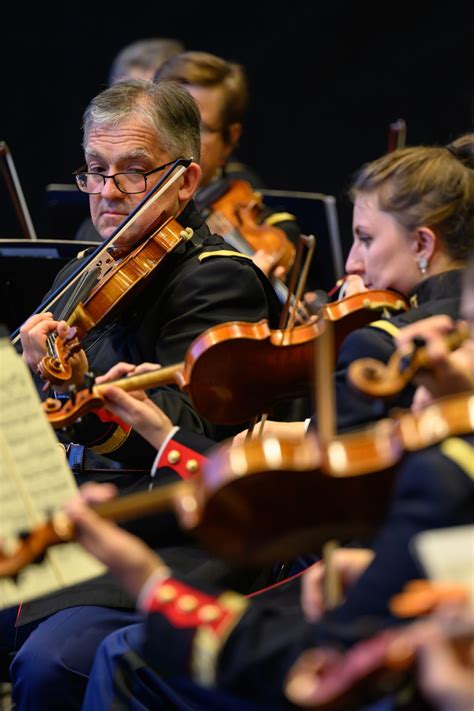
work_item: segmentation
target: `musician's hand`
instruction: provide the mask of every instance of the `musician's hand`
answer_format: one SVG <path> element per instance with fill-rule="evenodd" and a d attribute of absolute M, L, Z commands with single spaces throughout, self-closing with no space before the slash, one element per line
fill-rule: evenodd
<path fill-rule="evenodd" d="M 417 413 L 434 399 L 444 396 L 466 391 L 474 387 L 474 339 L 468 339 L 458 348 L 453 351 L 448 347 L 445 338 L 453 329 L 456 323 L 448 316 L 440 315 L 424 319 L 402 328 L 396 339 L 398 348 L 406 348 L 412 343 L 414 338 L 423 338 L 430 364 L 429 369 L 420 369 L 413 378 L 413 382 L 423 388 L 416 392 L 412 406 L 412 410 Z"/>
<path fill-rule="evenodd" d="M 436 315 L 415 322 L 401 328 L 395 339 L 398 348 L 403 348 L 408 346 L 412 343 L 414 338 L 421 338 L 425 340 L 427 345 L 432 344 L 432 354 L 435 359 L 438 354 L 444 355 L 448 350 L 442 340 L 446 336 L 453 331 L 455 324 L 454 320 L 450 317 L 446 315 Z"/>
<path fill-rule="evenodd" d="M 76 538 L 87 551 L 93 555 L 109 569 L 133 597 L 137 597 L 144 584 L 155 571 L 165 566 L 162 559 L 151 550 L 143 541 L 122 529 L 112 522 L 99 517 L 87 504 L 110 499 L 114 492 L 110 485 L 89 484 L 81 488 L 81 495 L 76 497 L 65 505 L 64 511 L 76 526 Z"/>
<path fill-rule="evenodd" d="M 119 362 L 103 375 L 97 377 L 95 381 L 98 384 L 109 382 L 125 377 L 158 370 L 161 366 L 155 363 L 144 362 L 138 365 L 125 362 Z"/>
<path fill-rule="evenodd" d="M 324 589 L 326 573 L 325 564 L 321 561 L 310 567 L 302 576 L 301 593 L 301 605 L 306 619 L 310 622 L 318 620 L 325 613 Z M 338 548 L 333 554 L 331 560 L 335 572 L 344 590 L 355 583 L 371 562 L 374 555 L 370 549 Z"/>
<path fill-rule="evenodd" d="M 105 387 L 101 392 L 104 398 L 105 405 L 108 410 L 128 423 L 154 447 L 158 450 L 173 427 L 173 424 L 166 414 L 151 400 L 147 397 L 144 391 L 134 391 L 130 393 L 111 385 Z"/>
<path fill-rule="evenodd" d="M 474 620 L 473 607 L 447 604 L 438 609 L 435 614 L 424 620 L 414 623 L 401 633 L 401 638 L 405 637 L 409 644 L 415 647 L 417 660 L 417 680 L 422 692 L 438 711 L 471 711 L 474 707 L 474 648 L 473 644 Z"/>
<path fill-rule="evenodd" d="M 38 364 L 47 353 L 47 343 L 48 337 L 57 333 L 62 338 L 66 336 L 69 331 L 69 325 L 64 321 L 55 321 L 51 312 L 36 314 L 27 319 L 22 325 L 20 329 L 20 335 L 23 351 L 23 358 L 27 363 L 33 372 L 36 372 Z"/>
<path fill-rule="evenodd" d="M 358 275 L 354 274 L 350 274 L 345 277 L 339 293 L 338 298 L 339 299 L 345 298 L 352 295 L 368 291 L 368 290 L 364 283 L 362 278 Z"/>
<path fill-rule="evenodd" d="M 286 280 L 286 272 L 283 266 L 274 266 L 274 258 L 263 250 L 258 250 L 252 255 L 252 259 L 257 266 L 268 276 L 271 274 L 278 278 L 282 280 Z"/>
<path fill-rule="evenodd" d="M 278 437 L 299 440 L 305 436 L 305 421 L 293 422 L 283 422 L 266 420 L 263 427 L 263 434 L 273 434 Z M 240 446 L 245 440 L 249 438 L 249 430 L 247 429 L 235 435 L 232 442 L 232 446 Z M 250 437 L 255 438 L 261 437 L 262 433 L 260 425 L 257 423 Z"/>

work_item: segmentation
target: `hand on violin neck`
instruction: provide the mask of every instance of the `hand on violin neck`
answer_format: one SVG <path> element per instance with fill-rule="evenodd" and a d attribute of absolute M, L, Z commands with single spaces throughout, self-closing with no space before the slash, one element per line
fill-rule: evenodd
<path fill-rule="evenodd" d="M 264 422 L 263 433 L 258 423 L 250 434 L 248 429 L 236 434 L 232 441 L 232 446 L 241 446 L 249 437 L 257 438 L 263 435 L 273 435 L 281 438 L 298 440 L 303 438 L 306 430 L 304 421 L 296 422 L 283 422 L 268 420 Z"/>
<path fill-rule="evenodd" d="M 422 338 L 424 345 L 424 357 L 428 367 L 420 368 L 413 377 L 413 382 L 419 386 L 423 386 L 423 390 L 416 391 L 411 410 L 417 412 L 425 406 L 431 403 L 432 399 L 469 390 L 474 386 L 474 342 L 471 338 L 466 340 L 454 351 L 447 338 L 455 332 L 456 328 L 461 329 L 466 325 L 462 322 L 455 323 L 448 315 L 437 315 L 418 321 L 407 326 L 402 329 L 396 339 L 397 346 L 402 351 L 406 349 L 415 358 L 417 340 Z"/>
<path fill-rule="evenodd" d="M 452 332 L 455 327 L 455 323 L 452 318 L 446 315 L 437 315 L 414 322 L 402 328 L 395 339 L 398 348 L 411 348 L 415 339 L 422 338 L 426 344 L 433 344 L 433 354 L 436 355 L 437 349 L 442 341 L 442 338 Z"/>
<path fill-rule="evenodd" d="M 412 380 L 419 386 L 413 399 L 411 408 L 416 414 L 429 405 L 436 399 L 469 391 L 474 388 L 474 341 L 468 340 L 456 350 L 438 355 L 436 362 L 432 362 L 429 370 L 419 370 Z"/>
<path fill-rule="evenodd" d="M 114 523 L 99 516 L 87 505 L 106 501 L 114 497 L 116 490 L 112 485 L 101 485 L 89 483 L 81 488 L 78 496 L 68 502 L 64 507 L 64 511 L 75 526 L 76 538 L 87 551 L 108 567 L 133 597 L 137 597 L 143 586 L 152 574 L 159 569 L 166 569 L 162 560 L 146 546 L 144 542 L 120 528 Z"/>
<path fill-rule="evenodd" d="M 41 359 L 47 352 L 47 342 L 49 337 L 54 334 L 59 323 L 54 320 L 51 312 L 36 314 L 27 319 L 20 328 L 20 334 L 23 358 L 34 372 L 36 372 L 37 366 Z"/>
<path fill-rule="evenodd" d="M 148 372 L 155 371 L 161 367 L 159 364 L 147 362 L 144 362 L 138 365 L 125 362 L 120 362 L 115 365 L 106 373 L 96 378 L 96 384 L 100 384 L 113 381 L 121 378 Z"/>
<path fill-rule="evenodd" d="M 301 593 L 301 605 L 306 619 L 310 622 L 318 621 L 326 611 L 325 591 L 327 571 L 325 563 L 321 561 L 310 567 L 302 576 Z M 374 554 L 370 549 L 341 548 L 335 550 L 331 558 L 332 573 L 337 576 L 344 590 L 354 584 L 372 561 Z"/>
<path fill-rule="evenodd" d="M 129 424 L 156 449 L 160 448 L 173 427 L 173 423 L 161 409 L 140 390 L 127 392 L 111 385 L 104 387 L 101 391 L 106 408 Z"/>

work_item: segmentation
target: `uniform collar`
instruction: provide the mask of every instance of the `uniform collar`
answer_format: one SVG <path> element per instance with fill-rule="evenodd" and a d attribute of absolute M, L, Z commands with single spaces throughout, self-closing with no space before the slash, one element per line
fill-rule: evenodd
<path fill-rule="evenodd" d="M 420 282 L 410 294 L 409 299 L 410 305 L 415 308 L 434 299 L 440 299 L 458 294 L 460 290 L 464 271 L 465 270 L 461 268 L 447 271 L 427 278 Z"/>

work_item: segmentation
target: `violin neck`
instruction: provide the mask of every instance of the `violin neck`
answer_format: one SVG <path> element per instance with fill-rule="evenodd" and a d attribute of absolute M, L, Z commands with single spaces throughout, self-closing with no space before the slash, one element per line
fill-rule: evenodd
<path fill-rule="evenodd" d="M 120 388 L 126 391 L 137 390 L 142 390 L 163 385 L 176 383 L 184 368 L 184 363 L 182 362 L 177 364 L 158 369 L 148 372 L 120 379 L 116 381 L 100 384 L 95 386 L 95 390 L 99 393 L 106 387 L 112 385 Z"/>
<path fill-rule="evenodd" d="M 139 492 L 97 504 L 92 506 L 96 513 L 103 518 L 116 521 L 124 521 L 131 520 L 158 512 L 172 509 L 177 497 L 192 492 L 192 485 L 188 482 L 179 481 L 175 483 L 158 487 L 150 491 Z"/>

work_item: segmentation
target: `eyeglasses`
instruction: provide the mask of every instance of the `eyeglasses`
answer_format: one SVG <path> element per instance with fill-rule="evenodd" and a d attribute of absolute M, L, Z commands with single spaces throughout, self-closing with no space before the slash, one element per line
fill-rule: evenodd
<path fill-rule="evenodd" d="M 162 170 L 175 163 L 175 161 L 171 161 L 147 172 L 122 172 L 111 175 L 105 175 L 101 173 L 93 172 L 73 172 L 78 188 L 83 192 L 90 194 L 100 194 L 105 186 L 106 180 L 113 179 L 115 185 L 120 192 L 127 194 L 138 194 L 147 191 L 147 177 L 152 174 Z"/>

